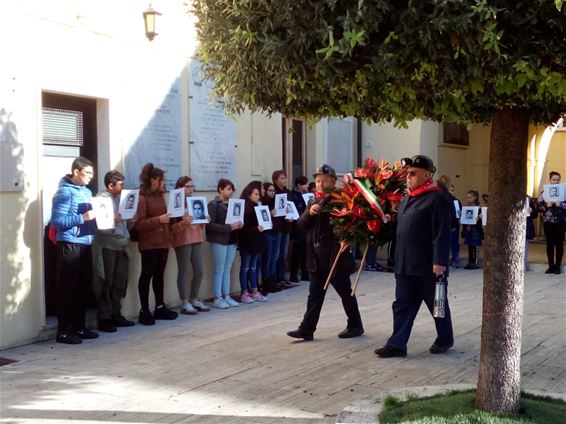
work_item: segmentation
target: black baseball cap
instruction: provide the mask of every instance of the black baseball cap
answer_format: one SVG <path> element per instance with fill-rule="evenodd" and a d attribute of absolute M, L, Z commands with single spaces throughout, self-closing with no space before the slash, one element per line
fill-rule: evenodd
<path fill-rule="evenodd" d="M 321 164 L 315 171 L 313 175 L 314 179 L 318 175 L 328 175 L 333 177 L 336 178 L 336 173 L 333 167 L 330 166 L 326 164 Z"/>
<path fill-rule="evenodd" d="M 403 167 L 411 167 L 429 170 L 434 173 L 436 172 L 436 168 L 433 163 L 432 159 L 427 156 L 423 155 L 416 155 L 411 158 L 405 158 L 401 159 L 401 163 Z"/>

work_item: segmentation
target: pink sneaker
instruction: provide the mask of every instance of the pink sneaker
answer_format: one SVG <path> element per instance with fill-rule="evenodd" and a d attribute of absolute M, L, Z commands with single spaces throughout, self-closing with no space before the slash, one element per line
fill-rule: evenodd
<path fill-rule="evenodd" d="M 267 301 L 268 299 L 268 298 L 264 296 L 259 292 L 255 291 L 257 292 L 253 292 L 252 297 L 254 301 L 263 302 Z"/>
<path fill-rule="evenodd" d="M 240 302 L 246 304 L 250 304 L 254 302 L 254 299 L 251 294 L 246 292 L 241 297 Z"/>

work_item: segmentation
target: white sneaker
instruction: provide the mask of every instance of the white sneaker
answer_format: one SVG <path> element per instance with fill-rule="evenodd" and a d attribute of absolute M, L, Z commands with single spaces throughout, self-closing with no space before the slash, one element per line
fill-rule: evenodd
<path fill-rule="evenodd" d="M 246 304 L 250 304 L 254 302 L 254 299 L 253 299 L 251 294 L 246 292 L 241 297 L 241 298 L 240 302 Z"/>
<path fill-rule="evenodd" d="M 191 302 L 191 303 L 194 308 L 195 309 L 200 312 L 203 312 L 210 311 L 210 308 L 198 299 L 196 299 Z"/>
<path fill-rule="evenodd" d="M 259 292 L 254 292 L 252 295 L 253 300 L 256 301 L 260 302 L 264 302 L 268 300 L 268 298 L 264 296 Z"/>
<path fill-rule="evenodd" d="M 189 303 L 185 303 L 187 304 L 183 304 L 180 310 L 181 314 L 190 315 L 194 315 L 198 314 L 197 310 Z"/>
<path fill-rule="evenodd" d="M 222 297 L 218 297 L 220 298 L 216 298 L 212 304 L 212 307 L 220 309 L 227 309 L 230 307 Z"/>
<path fill-rule="evenodd" d="M 224 299 L 225 303 L 231 307 L 238 307 L 239 305 L 239 303 L 237 302 L 229 296 L 225 296 Z"/>

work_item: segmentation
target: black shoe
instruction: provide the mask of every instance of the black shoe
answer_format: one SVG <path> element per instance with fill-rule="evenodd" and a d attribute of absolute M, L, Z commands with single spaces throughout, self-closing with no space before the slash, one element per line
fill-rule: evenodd
<path fill-rule="evenodd" d="M 84 329 L 76 331 L 77 336 L 81 338 L 82 339 L 95 339 L 99 337 L 99 334 L 87 328 L 84 328 Z"/>
<path fill-rule="evenodd" d="M 351 329 L 347 328 L 342 331 L 338 335 L 339 338 L 344 339 L 358 337 L 364 334 L 364 330 L 362 326 L 357 328 Z"/>
<path fill-rule="evenodd" d="M 286 332 L 289 337 L 300 339 L 304 339 L 305 341 L 309 341 L 313 340 L 313 333 L 309 332 L 306 331 L 300 328 L 297 329 L 292 331 Z"/>
<path fill-rule="evenodd" d="M 82 340 L 78 335 L 73 332 L 69 331 L 64 331 L 66 332 L 57 332 L 56 341 L 56 342 L 60 343 L 74 345 L 83 343 L 82 342 Z"/>
<path fill-rule="evenodd" d="M 155 320 L 153 316 L 149 310 L 142 310 L 144 309 L 140 310 L 138 322 L 143 325 L 153 325 L 155 324 Z"/>
<path fill-rule="evenodd" d="M 121 316 L 113 316 L 112 319 L 113 324 L 117 327 L 130 327 L 135 325 L 135 321 L 128 320 L 124 317 L 120 315 Z"/>
<path fill-rule="evenodd" d="M 561 274 L 560 266 L 556 266 L 553 272 L 553 273 L 559 275 L 557 274 Z"/>
<path fill-rule="evenodd" d="M 178 313 L 170 310 L 165 305 L 161 305 L 161 306 L 155 308 L 153 315 L 156 320 L 174 320 L 178 317 Z"/>
<path fill-rule="evenodd" d="M 102 320 L 98 322 L 98 330 L 105 332 L 112 333 L 117 331 L 116 327 L 111 319 L 105 319 L 107 320 Z"/>
<path fill-rule="evenodd" d="M 444 353 L 453 346 L 453 343 L 452 343 L 448 345 L 440 345 L 435 342 L 429 349 L 430 353 L 435 354 L 436 354 Z"/>
<path fill-rule="evenodd" d="M 386 345 L 386 346 L 379 348 L 374 351 L 377 356 L 381 358 L 398 357 L 405 357 L 407 354 L 406 350 L 403 350 L 392 347 Z"/>

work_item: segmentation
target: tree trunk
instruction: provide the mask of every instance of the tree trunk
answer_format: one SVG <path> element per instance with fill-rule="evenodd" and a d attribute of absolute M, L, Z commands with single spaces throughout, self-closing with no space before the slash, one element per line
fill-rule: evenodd
<path fill-rule="evenodd" d="M 480 358 L 478 382 L 475 403 L 478 408 L 494 412 L 517 413 L 519 409 L 521 338 L 523 310 L 524 254 L 526 219 L 523 212 L 526 193 L 526 165 L 528 142 L 528 114 L 525 110 L 511 109 L 504 109 L 494 113 L 492 121 L 489 164 L 489 208 L 484 255 L 485 261 L 483 284 L 483 302 Z"/>

